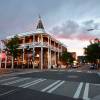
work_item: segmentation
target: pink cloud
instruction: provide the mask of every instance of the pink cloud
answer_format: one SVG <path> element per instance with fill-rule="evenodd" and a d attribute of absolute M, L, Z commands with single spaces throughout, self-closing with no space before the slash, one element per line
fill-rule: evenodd
<path fill-rule="evenodd" d="M 85 34 L 87 33 L 83 34 L 85 33 L 81 33 L 79 34 L 75 34 L 71 35 L 65 34 L 60 35 L 56 35 L 56 38 L 63 39 L 72 39 L 85 40 L 89 40 L 97 38 L 96 36 L 88 34 L 89 33 Z"/>

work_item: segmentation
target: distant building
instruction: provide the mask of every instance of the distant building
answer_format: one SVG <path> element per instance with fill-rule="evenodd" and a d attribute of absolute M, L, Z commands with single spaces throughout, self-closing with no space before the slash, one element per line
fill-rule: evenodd
<path fill-rule="evenodd" d="M 73 59 L 76 60 L 76 52 L 71 52 Z"/>
<path fill-rule="evenodd" d="M 85 56 L 78 56 L 77 58 L 78 62 L 83 63 L 85 63 Z"/>
<path fill-rule="evenodd" d="M 39 20 L 36 28 L 36 32 L 30 32 L 18 34 L 18 35 L 20 39 L 20 45 L 19 43 L 20 47 L 17 49 L 20 49 L 21 52 L 20 53 L 21 55 L 17 57 L 19 58 L 14 59 L 14 62 L 16 66 L 13 67 L 16 68 L 14 67 L 18 68 L 31 68 L 35 69 L 33 68 L 46 69 L 50 69 L 52 65 L 57 65 L 57 64 L 59 60 L 59 55 L 62 54 L 63 51 L 67 51 L 67 50 L 66 46 L 65 46 L 60 42 L 54 38 L 54 37 L 47 33 L 46 33 L 41 19 L 39 16 Z M 11 55 L 7 55 L 7 57 L 4 62 L 3 60 L 0 67 L 2 68 L 6 67 L 4 68 L 11 68 L 11 59 L 12 59 Z M 8 40 L 14 36 L 8 36 L 7 39 Z"/>

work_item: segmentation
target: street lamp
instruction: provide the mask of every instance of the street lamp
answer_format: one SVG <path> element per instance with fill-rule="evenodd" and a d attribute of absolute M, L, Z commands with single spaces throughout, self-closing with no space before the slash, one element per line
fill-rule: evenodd
<path fill-rule="evenodd" d="M 98 29 L 94 28 L 90 28 L 92 29 L 87 29 L 87 31 L 99 30 L 100 30 L 100 29 L 96 28 Z M 98 42 L 98 47 L 100 47 L 100 40 L 96 38 L 95 40 L 99 41 Z"/>

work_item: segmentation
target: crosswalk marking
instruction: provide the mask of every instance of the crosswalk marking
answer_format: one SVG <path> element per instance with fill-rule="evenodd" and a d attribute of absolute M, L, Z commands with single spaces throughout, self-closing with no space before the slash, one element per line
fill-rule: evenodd
<path fill-rule="evenodd" d="M 19 77 L 12 77 L 10 78 L 5 79 L 1 80 L 0 79 L 0 83 L 6 81 L 18 78 Z"/>
<path fill-rule="evenodd" d="M 79 98 L 80 93 L 83 85 L 83 82 L 81 82 L 78 87 L 73 97 L 74 98 Z"/>
<path fill-rule="evenodd" d="M 73 84 L 69 84 L 71 83 L 69 81 L 61 80 L 53 80 L 41 78 L 35 78 L 27 77 L 29 78 L 15 77 L 6 77 L 5 79 L 1 79 L 0 82 L 2 82 L 1 85 L 12 85 L 13 83 L 13 86 L 18 87 L 27 88 L 40 91 L 43 92 L 51 93 L 60 95 L 72 97 L 78 99 L 76 98 L 81 98 L 85 100 L 89 100 L 93 97 L 89 94 L 90 91 L 88 90 L 92 88 L 91 92 L 92 91 L 93 93 L 93 88 L 95 88 L 96 86 L 96 88 L 100 87 L 100 86 L 99 82 L 98 84 L 89 83 L 77 82 L 73 82 Z M 9 91 L 7 92 L 1 94 L 4 95 L 7 93 L 8 93 L 8 94 L 13 92 L 13 89 L 12 91 Z M 1 89 L 0 91 L 2 92 Z M 96 92 L 95 95 L 97 94 Z M 67 83 L 68 81 L 68 85 Z M 71 89 L 70 87 L 71 85 Z"/>
<path fill-rule="evenodd" d="M 20 82 L 26 80 L 31 79 L 29 78 L 24 78 L 20 79 L 9 82 L 2 84 L 3 85 L 9 85 Z"/>
<path fill-rule="evenodd" d="M 84 92 L 83 97 L 83 99 L 88 100 L 89 100 L 88 96 L 89 90 L 89 83 L 86 83 Z"/>
<path fill-rule="evenodd" d="M 46 92 L 51 93 L 52 92 L 62 85 L 65 81 L 63 81 L 61 82 L 54 87 L 52 88 L 48 91 Z"/>
<path fill-rule="evenodd" d="M 41 79 L 37 79 L 33 81 L 20 85 L 19 87 L 23 87 L 33 83 L 34 82 L 36 82 L 42 79 L 40 78 Z"/>
<path fill-rule="evenodd" d="M 41 82 L 45 81 L 47 79 L 42 79 L 38 81 L 28 85 L 27 85 L 22 88 L 26 88 L 34 85 Z"/>
<path fill-rule="evenodd" d="M 12 90 L 11 90 L 1 94 L 0 95 L 1 96 L 5 95 L 10 94 L 16 91 L 16 89 Z"/>
<path fill-rule="evenodd" d="M 53 83 L 47 87 L 41 90 L 43 92 L 44 92 L 49 89 L 53 87 L 55 85 L 61 81 L 62 80 L 59 80 Z"/>
<path fill-rule="evenodd" d="M 77 72 L 83 72 L 81 70 L 77 70 Z"/>

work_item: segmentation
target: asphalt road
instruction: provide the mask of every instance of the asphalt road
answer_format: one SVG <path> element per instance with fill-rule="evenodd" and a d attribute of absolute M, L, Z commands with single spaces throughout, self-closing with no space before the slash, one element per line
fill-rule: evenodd
<path fill-rule="evenodd" d="M 28 72 L 23 73 L 11 74 L 3 76 L 0 77 L 0 100 L 44 100 L 81 100 L 100 100 L 100 77 L 96 72 L 94 73 L 86 71 L 81 72 L 83 71 L 66 70 L 68 71 L 62 70 L 60 71 L 54 70 L 50 71 L 48 71 L 32 72 L 33 71 L 26 73 Z"/>

